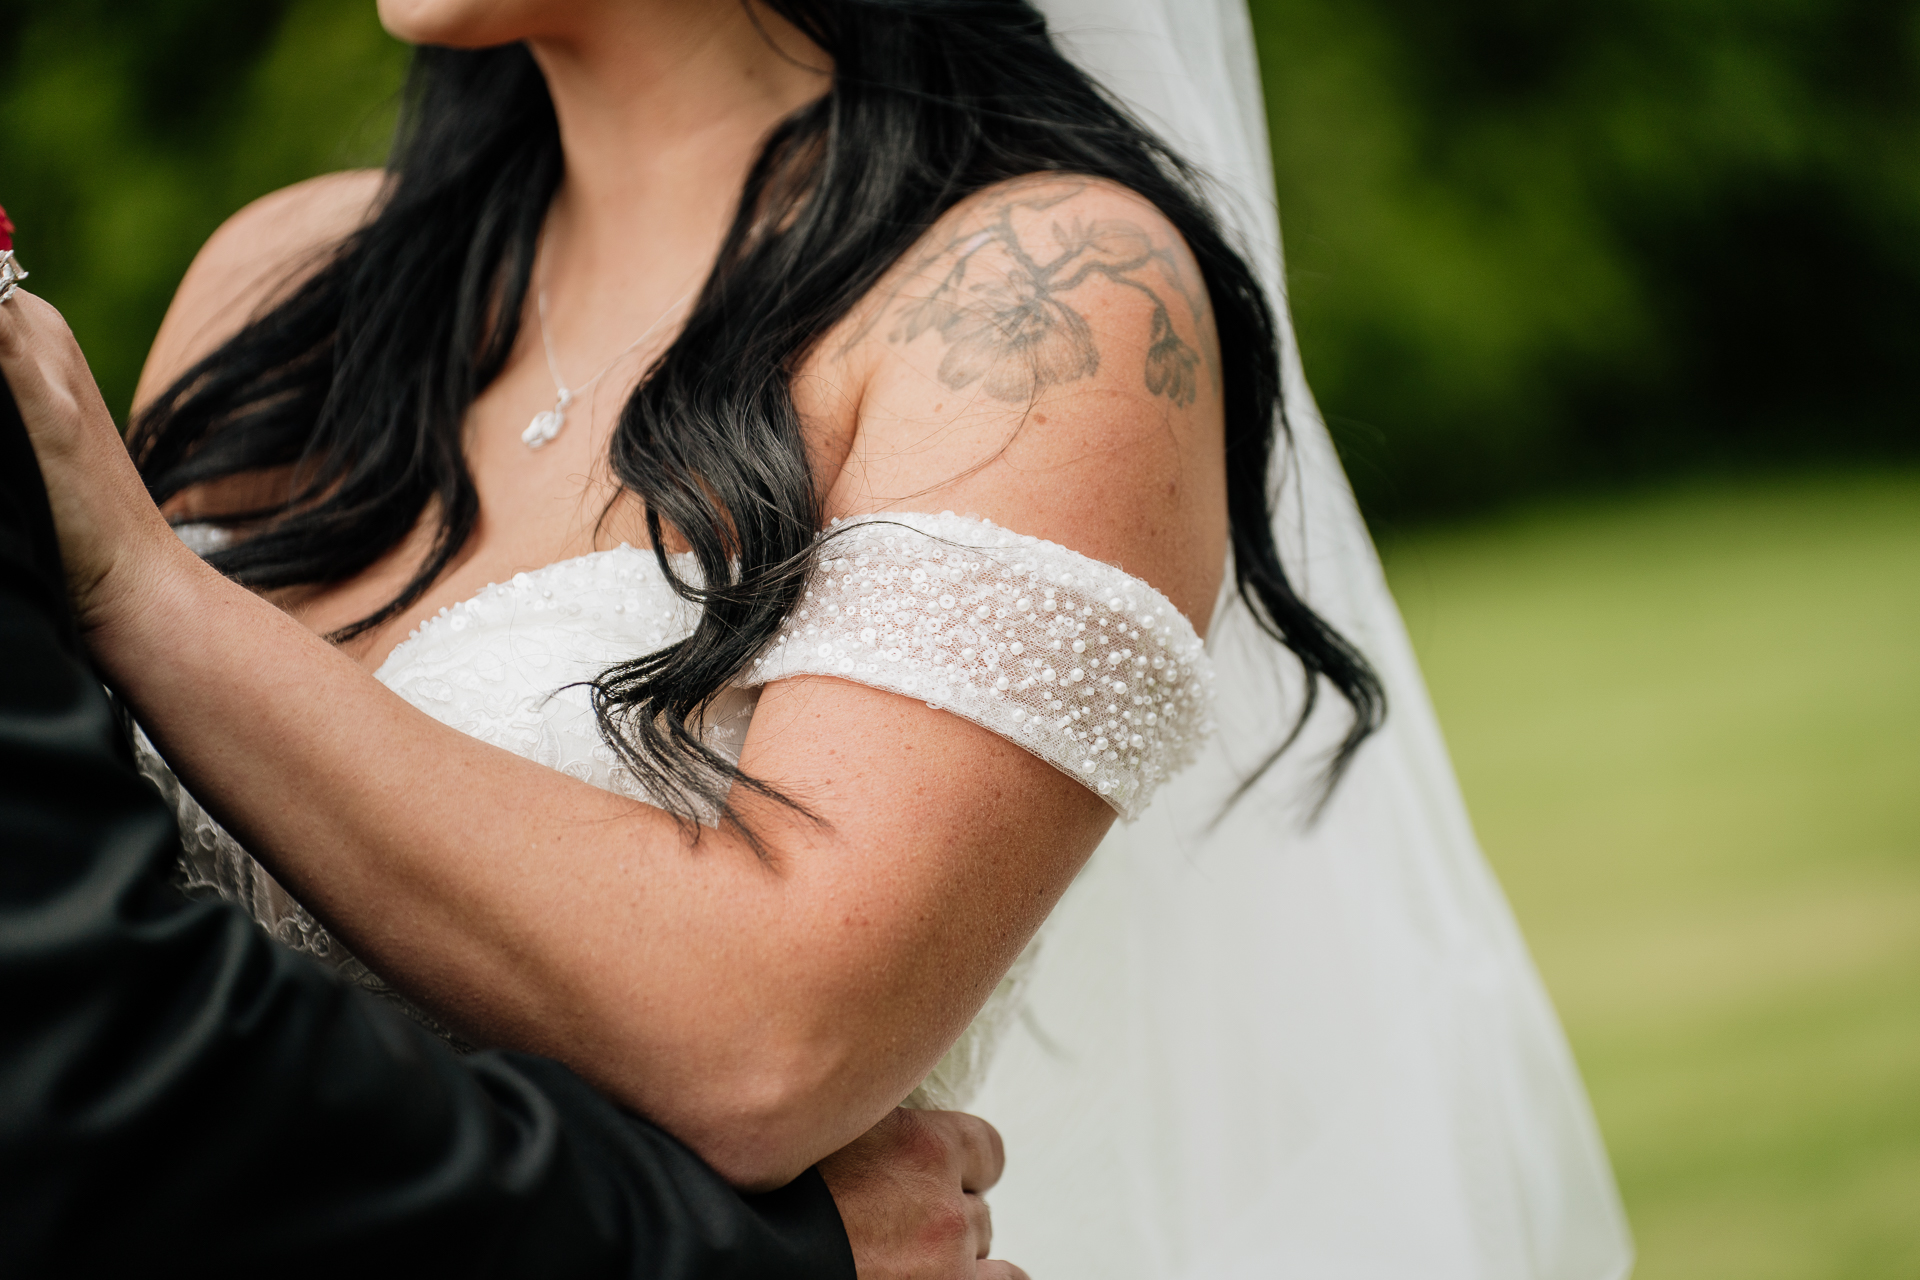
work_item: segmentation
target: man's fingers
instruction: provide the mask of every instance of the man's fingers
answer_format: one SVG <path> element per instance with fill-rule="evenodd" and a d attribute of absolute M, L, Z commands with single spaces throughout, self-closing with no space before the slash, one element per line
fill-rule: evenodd
<path fill-rule="evenodd" d="M 1030 1280 L 1026 1272 L 1011 1263 L 998 1260 L 986 1260 L 978 1263 L 975 1274 L 977 1280 Z"/>
<path fill-rule="evenodd" d="M 988 1191 L 1000 1180 L 1005 1164 L 1004 1143 L 996 1128 L 980 1118 L 960 1112 L 924 1112 L 921 1118 L 941 1132 L 958 1156 L 962 1189 L 972 1194 Z"/>
<path fill-rule="evenodd" d="M 977 1194 L 968 1193 L 964 1197 L 970 1232 L 974 1245 L 976 1259 L 984 1259 L 991 1250 L 992 1234 L 991 1210 L 984 1198 Z"/>

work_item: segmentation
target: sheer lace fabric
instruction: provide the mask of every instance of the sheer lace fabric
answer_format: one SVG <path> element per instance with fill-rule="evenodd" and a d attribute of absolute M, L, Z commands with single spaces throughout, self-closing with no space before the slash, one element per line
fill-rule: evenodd
<path fill-rule="evenodd" d="M 919 697 L 981 723 L 1097 788 L 1122 815 L 1137 812 L 1157 786 L 1192 756 L 1210 725 L 1210 665 L 1194 629 L 1151 586 L 1065 548 L 948 513 L 851 520 L 831 531 L 809 595 L 779 639 L 708 711 L 702 733 L 720 751 L 737 760 L 762 685 L 789 675 L 828 674 Z M 395 649 L 374 676 L 414 706 L 452 728 L 606 790 L 644 800 L 648 795 L 599 734 L 585 682 L 617 662 L 657 650 L 691 635 L 698 613 L 670 587 L 651 551 L 622 546 L 521 573 L 433 616 Z M 278 940 L 334 966 L 345 977 L 389 997 L 449 1040 L 459 1041 L 360 962 L 195 800 L 141 733 L 135 745 L 142 767 L 175 805 L 183 833 L 180 887 L 240 904 Z M 970 1097 L 1013 1015 L 1033 956 L 1029 947 L 957 1044 L 909 1100 L 914 1105 L 955 1108 Z M 202 552 L 222 542 L 207 526 L 184 526 L 183 539 Z M 677 572 L 692 574 L 691 559 L 674 563 Z"/>

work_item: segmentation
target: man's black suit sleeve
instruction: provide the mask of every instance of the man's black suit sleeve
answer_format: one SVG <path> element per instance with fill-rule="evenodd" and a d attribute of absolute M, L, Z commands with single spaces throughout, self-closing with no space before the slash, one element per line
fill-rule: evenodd
<path fill-rule="evenodd" d="M 353 1276 L 356 1268 L 446 1276 L 854 1277 L 851 1252 L 831 1197 L 815 1172 L 772 1196 L 741 1197 L 672 1137 L 610 1105 L 559 1064 L 497 1052 L 459 1058 L 402 1016 L 269 939 L 233 907 L 184 899 L 165 883 L 179 848 L 172 819 L 131 765 L 108 703 L 75 647 L 43 485 L 10 396 L 0 383 L 0 964 L 0 1273 L 10 1277 L 167 1274 Z"/>

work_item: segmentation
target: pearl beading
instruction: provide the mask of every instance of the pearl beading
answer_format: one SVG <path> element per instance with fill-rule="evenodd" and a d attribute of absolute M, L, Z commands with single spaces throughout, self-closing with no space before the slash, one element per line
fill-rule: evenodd
<path fill-rule="evenodd" d="M 677 596 L 660 571 L 652 551 L 622 545 L 516 574 L 430 617 L 391 653 L 374 675 L 398 695 L 448 726 L 606 790 L 645 801 L 651 797 L 601 735 L 586 684 L 618 661 L 655 652 L 688 636 L 697 624 L 698 607 Z M 715 699 L 700 730 L 708 744 L 734 760 L 740 755 L 755 697 L 733 689 Z M 674 557 L 677 573 L 696 572 L 692 557 Z"/>
<path fill-rule="evenodd" d="M 1190 762 L 1212 731 L 1212 665 L 1193 626 L 1162 594 L 1136 577 L 1052 542 L 995 527 L 989 521 L 947 513 L 866 516 L 834 522 L 823 536 L 822 560 L 800 606 L 740 683 L 754 686 L 796 675 L 831 675 L 918 698 L 1009 738 L 1090 787 L 1125 819 L 1138 817 L 1160 784 Z"/>

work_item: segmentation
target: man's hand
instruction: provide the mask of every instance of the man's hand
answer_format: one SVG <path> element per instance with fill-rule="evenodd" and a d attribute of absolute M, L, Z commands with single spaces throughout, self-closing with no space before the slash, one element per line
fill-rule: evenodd
<path fill-rule="evenodd" d="M 897 1109 L 866 1134 L 819 1165 L 839 1209 L 853 1249 L 860 1280 L 1027 1280 L 1025 1273 L 1010 1263 L 985 1260 L 991 1241 L 990 1213 L 981 1195 L 999 1180 L 1005 1160 L 1001 1136 L 985 1121 L 959 1113 Z"/>

